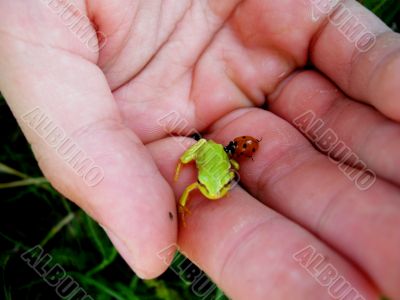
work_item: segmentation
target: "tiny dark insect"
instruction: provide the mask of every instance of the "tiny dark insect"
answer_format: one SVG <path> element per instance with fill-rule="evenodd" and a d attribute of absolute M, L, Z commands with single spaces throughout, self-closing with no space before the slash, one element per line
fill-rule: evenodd
<path fill-rule="evenodd" d="M 169 212 L 169 216 L 170 220 L 173 220 L 173 216 L 172 212 Z"/>

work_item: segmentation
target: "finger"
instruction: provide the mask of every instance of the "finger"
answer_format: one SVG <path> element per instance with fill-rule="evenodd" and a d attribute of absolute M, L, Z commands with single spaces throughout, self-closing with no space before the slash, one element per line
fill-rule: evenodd
<path fill-rule="evenodd" d="M 260 203 L 245 192 L 239 187 L 235 187 L 225 198 L 214 201 L 207 200 L 198 193 L 194 192 L 190 195 L 191 199 L 190 209 L 192 213 L 187 219 L 187 226 L 180 230 L 179 243 L 183 251 L 189 258 L 206 271 L 217 284 L 233 299 L 331 299 L 327 289 L 321 285 L 300 266 L 292 257 L 295 253 L 310 245 L 330 261 L 336 270 L 351 282 L 352 286 L 366 299 L 377 299 L 377 294 L 375 290 L 362 275 L 341 257 L 306 231 Z M 186 186 L 196 180 L 193 166 L 186 166 L 178 182 L 173 184 L 174 171 L 179 157 L 183 152 L 182 145 L 170 138 L 149 144 L 148 147 L 163 174 L 175 187 L 175 192 L 178 197 Z"/>
<path fill-rule="evenodd" d="M 334 7 L 329 6 L 332 1 L 313 1 L 313 9 L 318 13 L 327 12 L 324 18 L 320 19 L 322 29 L 315 35 L 310 50 L 312 62 L 350 96 L 361 101 L 371 104 L 387 116 L 400 122 L 400 104 L 398 100 L 400 75 L 400 35 L 393 32 L 373 14 L 356 1 L 347 0 Z M 327 5 L 324 9 L 323 4 Z"/>
<path fill-rule="evenodd" d="M 254 161 L 241 162 L 241 181 L 250 192 L 272 208 L 309 229 L 357 264 L 374 280 L 381 290 L 391 297 L 396 298 L 400 296 L 398 286 L 400 278 L 400 269 L 392 267 L 400 264 L 400 257 L 397 250 L 400 246 L 400 214 L 399 189 L 379 179 L 366 191 L 360 191 L 356 186 L 337 165 L 311 147 L 306 139 L 288 123 L 270 113 L 257 109 L 245 111 L 230 123 L 226 120 L 222 127 L 217 124 L 213 129 L 218 129 L 214 137 L 222 140 L 235 135 L 252 135 L 262 139 L 259 151 L 254 157 Z"/>
<path fill-rule="evenodd" d="M 158 275 L 167 268 L 157 257 L 157 250 L 176 240 L 176 223 L 169 218 L 169 213 L 176 211 L 172 191 L 157 169 L 146 149 L 134 134 L 123 125 L 107 83 L 101 71 L 84 56 L 77 55 L 59 48 L 46 47 L 17 38 L 11 34 L 0 34 L 0 54 L 2 58 L 0 65 L 0 88 L 32 147 L 39 164 L 45 175 L 60 192 L 75 202 L 98 221 L 107 231 L 121 253 L 139 276 L 149 278 Z M 36 5 L 24 7 L 25 3 L 15 1 L 28 16 L 40 15 Z M 53 29 L 58 32 L 55 24 L 46 24 L 53 30 L 45 32 L 54 38 Z M 70 43 L 69 39 L 60 35 L 58 43 Z M 20 28 L 17 23 L 13 28 Z"/>
<path fill-rule="evenodd" d="M 364 168 L 370 168 L 380 176 L 400 185 L 400 157 L 397 153 L 400 153 L 400 125 L 387 119 L 378 112 L 370 107 L 348 98 L 339 91 L 336 86 L 326 79 L 319 73 L 311 71 L 306 71 L 294 75 L 288 80 L 283 83 L 275 97 L 270 100 L 270 110 L 298 128 L 316 145 L 318 149 L 340 161 L 346 162 L 353 158 L 352 165 L 364 163 Z M 342 143 L 351 150 L 339 151 L 338 145 Z M 355 154 L 350 156 L 350 151 Z"/>

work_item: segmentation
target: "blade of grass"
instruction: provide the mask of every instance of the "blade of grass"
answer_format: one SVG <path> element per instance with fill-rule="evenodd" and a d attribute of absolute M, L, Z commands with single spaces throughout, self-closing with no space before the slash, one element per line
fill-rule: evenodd
<path fill-rule="evenodd" d="M 135 290 L 136 289 L 139 282 L 139 278 L 137 276 L 133 276 L 131 282 L 129 284 L 129 288 L 133 290 Z"/>
<path fill-rule="evenodd" d="M 46 236 L 40 243 L 40 244 L 43 248 L 47 243 L 50 240 L 65 226 L 67 225 L 74 219 L 75 215 L 74 213 L 70 213 L 66 216 L 51 229 Z"/>
<path fill-rule="evenodd" d="M 400 11 L 400 5 L 396 5 L 398 6 L 395 6 L 393 10 L 390 11 L 386 17 L 387 22 L 393 22 L 393 21 Z"/>
<path fill-rule="evenodd" d="M 12 175 L 22 178 L 29 178 L 29 176 L 23 173 L 8 166 L 0 162 L 0 172 L 1 172 Z"/>
<path fill-rule="evenodd" d="M 5 239 L 14 244 L 14 247 L 13 251 L 18 252 L 21 247 L 23 250 L 27 250 L 31 248 L 25 245 L 21 242 L 14 239 L 8 236 L 1 232 L 0 231 L 0 236 L 1 236 Z"/>
<path fill-rule="evenodd" d="M 10 182 L 6 183 L 0 183 L 0 189 L 4 189 L 11 188 L 26 186 L 33 185 L 39 185 L 46 184 L 48 183 L 47 179 L 43 177 L 38 177 L 40 178 L 29 178 L 17 181 Z"/>
<path fill-rule="evenodd" d="M 99 234 L 99 229 L 97 223 L 91 219 L 88 215 L 85 215 L 85 222 L 87 226 L 89 232 L 88 232 L 90 236 L 94 242 L 96 246 L 97 250 L 99 250 L 103 257 L 103 258 L 107 256 L 107 251 L 106 249 L 108 245 L 107 245 L 103 242 L 102 238 Z"/>
<path fill-rule="evenodd" d="M 118 255 L 118 253 L 115 248 L 114 248 L 108 258 L 104 258 L 102 262 L 92 269 L 87 272 L 86 275 L 86 276 L 90 277 L 99 272 L 114 262 L 114 261 Z"/>
<path fill-rule="evenodd" d="M 107 286 L 100 282 L 92 278 L 85 276 L 84 276 L 79 273 L 74 273 L 70 273 L 81 282 L 86 285 L 92 286 L 96 288 L 106 294 L 112 297 L 117 300 L 125 300 L 125 298 L 121 295 Z"/>
<path fill-rule="evenodd" d="M 116 258 L 118 254 L 116 250 L 112 245 L 102 230 L 101 230 L 99 225 L 92 219 L 89 216 L 85 215 L 85 219 L 87 227 L 89 231 L 89 235 L 94 242 L 97 248 L 102 255 L 102 261 L 96 266 L 85 274 L 88 276 L 91 276 L 96 273 L 102 270 L 112 263 Z"/>

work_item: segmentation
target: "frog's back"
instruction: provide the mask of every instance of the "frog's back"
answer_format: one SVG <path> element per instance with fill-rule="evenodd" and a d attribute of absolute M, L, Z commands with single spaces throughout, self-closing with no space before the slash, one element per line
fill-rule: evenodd
<path fill-rule="evenodd" d="M 228 161 L 229 163 L 229 158 L 227 154 L 224 150 L 223 145 L 216 143 L 212 140 L 208 140 L 201 148 L 196 159 L 199 169 L 208 168 L 210 167 L 210 163 L 215 163 L 219 161 Z"/>
<path fill-rule="evenodd" d="M 212 141 L 208 141 L 201 149 L 196 160 L 198 171 L 198 178 L 200 182 L 208 187 L 208 189 L 216 189 L 215 192 L 230 181 L 229 173 L 231 168 L 229 157 L 224 150 L 223 145 L 216 143 Z"/>
<path fill-rule="evenodd" d="M 206 141 L 208 142 L 204 144 L 201 149 L 200 154 L 202 156 L 206 156 L 211 154 L 212 153 L 221 153 L 221 151 L 226 154 L 224 150 L 222 145 L 214 142 L 215 141 L 209 140 Z"/>

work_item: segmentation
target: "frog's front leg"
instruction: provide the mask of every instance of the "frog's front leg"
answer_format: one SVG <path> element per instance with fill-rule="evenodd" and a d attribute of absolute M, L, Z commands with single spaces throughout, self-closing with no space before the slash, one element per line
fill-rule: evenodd
<path fill-rule="evenodd" d="M 197 189 L 199 184 L 197 182 L 188 186 L 184 191 L 179 201 L 179 214 L 180 214 L 183 225 L 186 226 L 185 218 L 185 214 L 190 214 L 190 210 L 186 206 L 188 202 L 190 192 L 196 189 Z"/>
<path fill-rule="evenodd" d="M 239 164 L 236 160 L 232 159 L 230 159 L 230 162 L 233 167 L 236 171 L 239 171 L 240 166 L 239 165 Z"/>
<path fill-rule="evenodd" d="M 207 141 L 208 140 L 202 139 L 199 140 L 199 141 L 194 144 L 185 151 L 180 158 L 179 162 L 177 166 L 174 178 L 175 182 L 178 179 L 182 164 L 186 164 L 194 160 L 195 160 L 197 152 Z"/>

